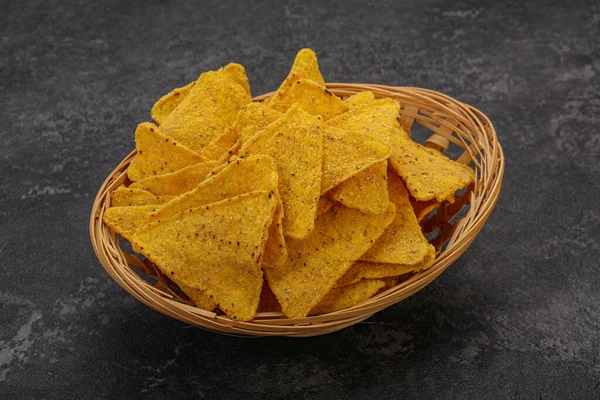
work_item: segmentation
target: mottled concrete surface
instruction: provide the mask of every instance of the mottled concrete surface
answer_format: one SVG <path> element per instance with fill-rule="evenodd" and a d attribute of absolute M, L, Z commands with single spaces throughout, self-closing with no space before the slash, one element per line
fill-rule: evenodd
<path fill-rule="evenodd" d="M 391 398 L 600 398 L 600 206 L 600 5 L 597 1 L 509 2 L 429 1 L 381 2 L 346 1 L 325 7 L 309 0 L 290 3 L 214 1 L 194 6 L 188 3 L 95 1 L 83 6 L 76 2 L 3 0 L 0 9 L 0 399 L 89 398 Z M 93 198 L 104 177 L 132 149 L 135 124 L 148 119 L 152 102 L 173 87 L 194 79 L 201 72 L 234 60 L 246 65 L 255 94 L 274 89 L 284 77 L 295 52 L 305 45 L 317 50 L 326 80 L 418 86 L 442 91 L 481 109 L 493 120 L 506 155 L 506 173 L 500 201 L 483 231 L 463 257 L 425 290 L 356 326 L 328 336 L 308 339 L 245 339 L 218 335 L 184 325 L 142 305 L 112 282 L 96 260 L 88 240 L 88 218 Z"/>

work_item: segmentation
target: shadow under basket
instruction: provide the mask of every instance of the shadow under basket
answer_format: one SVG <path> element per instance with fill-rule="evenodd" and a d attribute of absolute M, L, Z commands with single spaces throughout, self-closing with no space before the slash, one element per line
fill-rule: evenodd
<path fill-rule="evenodd" d="M 227 334 L 261 336 L 313 336 L 331 333 L 365 320 L 375 313 L 416 293 L 435 279 L 465 251 L 485 224 L 499 196 L 504 169 L 504 157 L 493 126 L 486 116 L 477 109 L 435 91 L 408 87 L 394 87 L 371 84 L 353 84 L 331 83 L 326 87 L 338 96 L 345 97 L 361 91 L 372 91 L 377 98 L 386 97 L 397 99 L 401 105 L 399 121 L 406 131 L 411 133 L 413 140 L 442 151 L 458 162 L 470 165 L 476 172 L 476 179 L 473 185 L 456 194 L 454 203 L 445 202 L 421 221 L 423 232 L 437 250 L 436 260 L 430 268 L 412 275 L 395 286 L 353 307 L 323 315 L 289 319 L 279 312 L 258 313 L 255 319 L 248 322 L 236 321 L 222 314 L 199 309 L 166 277 L 150 262 L 141 258 L 130 250 L 130 246 L 102 223 L 103 215 L 110 204 L 110 193 L 127 180 L 126 171 L 136 151 L 128 155 L 108 177 L 98 192 L 91 214 L 90 223 L 91 241 L 98 259 L 109 274 L 119 285 L 143 303 L 162 313 L 192 325 Z M 269 97 L 270 93 L 254 98 L 259 102 Z M 422 138 L 417 136 L 427 132 Z"/>

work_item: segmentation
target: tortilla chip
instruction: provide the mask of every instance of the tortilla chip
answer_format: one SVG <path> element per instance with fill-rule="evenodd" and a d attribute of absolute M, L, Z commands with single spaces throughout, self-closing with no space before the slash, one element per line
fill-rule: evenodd
<path fill-rule="evenodd" d="M 188 166 L 172 173 L 146 178 L 131 184 L 130 188 L 144 189 L 156 195 L 179 195 L 194 189 L 200 183 L 205 180 L 206 176 L 217 164 L 213 161 L 209 161 Z"/>
<path fill-rule="evenodd" d="M 352 109 L 353 108 L 361 107 L 375 100 L 375 97 L 373 93 L 369 91 L 363 91 L 355 94 L 351 96 L 343 101 Z"/>
<path fill-rule="evenodd" d="M 270 156 L 261 155 L 242 159 L 237 159 L 232 163 L 227 165 L 222 171 L 199 184 L 194 190 L 174 199 L 161 207 L 152 214 L 151 221 L 155 221 L 170 218 L 179 213 L 197 207 L 257 190 L 265 190 L 271 194 L 278 200 L 272 225 L 269 229 L 269 236 L 263 259 L 264 266 L 271 266 L 279 262 L 287 256 L 287 252 L 283 232 L 283 208 L 278 189 L 278 176 L 274 160 Z"/>
<path fill-rule="evenodd" d="M 181 282 L 174 281 L 185 294 L 193 301 L 197 308 L 203 309 L 209 311 L 213 311 L 217 307 L 217 303 L 212 299 L 206 293 L 199 289 L 195 289 Z"/>
<path fill-rule="evenodd" d="M 258 308 L 258 312 L 281 312 L 281 306 L 278 301 L 274 294 L 268 285 L 268 283 L 265 279 L 263 285 Z"/>
<path fill-rule="evenodd" d="M 411 134 L 403 129 L 398 121 L 396 121 L 392 130 L 392 135 L 397 135 L 405 139 L 409 140 L 411 139 L 410 135 Z"/>
<path fill-rule="evenodd" d="M 289 318 L 305 317 L 325 296 L 350 267 L 381 235 L 394 218 L 395 210 L 394 204 L 390 202 L 388 211 L 383 214 L 368 214 L 337 204 L 327 212 L 319 216 L 315 222 L 315 228 L 312 234 L 304 240 L 291 239 L 287 241 L 288 257 L 283 263 L 265 271 L 269 285 L 282 306 L 283 311 Z"/>
<path fill-rule="evenodd" d="M 239 140 L 240 136 L 235 126 L 234 126 L 227 129 L 220 135 L 211 141 L 200 153 L 202 155 L 206 157 L 210 160 L 217 160 L 225 153 Z"/>
<path fill-rule="evenodd" d="M 271 156 L 276 162 L 279 178 L 279 191 L 283 204 L 284 211 L 283 230 L 286 236 L 297 238 L 304 238 L 313 230 L 320 192 L 322 160 L 323 156 L 323 143 L 320 118 L 311 116 L 295 105 L 283 116 L 245 142 L 239 152 L 240 157 L 263 154 Z"/>
<path fill-rule="evenodd" d="M 377 214 L 385 211 L 389 202 L 389 198 L 387 186 L 387 159 L 374 164 L 358 174 L 357 174 L 333 189 L 329 193 L 332 199 L 345 205 L 351 208 L 355 208 L 366 213 L 373 213 Z"/>
<path fill-rule="evenodd" d="M 321 184 L 321 193 L 325 193 L 364 170 L 376 163 L 387 159 L 390 155 L 390 151 L 389 147 L 378 140 L 360 133 L 344 130 L 340 128 L 329 126 L 323 126 L 323 170 Z"/>
<path fill-rule="evenodd" d="M 156 102 L 151 111 L 151 117 L 159 126 L 168 116 L 181 102 L 184 98 L 188 96 L 189 92 L 196 82 L 194 81 L 181 88 L 176 88 L 162 97 Z"/>
<path fill-rule="evenodd" d="M 148 205 L 146 206 L 142 206 L 110 207 L 104 212 L 103 221 L 108 227 L 123 238 L 130 241 L 133 235 L 149 223 L 150 214 L 159 207 L 155 205 Z"/>
<path fill-rule="evenodd" d="M 385 285 L 382 289 L 382 290 L 386 290 L 391 288 L 397 285 L 399 281 L 399 276 L 395 276 L 391 277 L 385 277 L 381 279 L 384 281 Z"/>
<path fill-rule="evenodd" d="M 238 114 L 236 120 L 236 127 L 243 142 L 245 142 L 260 130 L 261 130 L 279 118 L 283 116 L 283 113 L 270 108 L 261 103 L 256 102 L 252 102 L 243 107 L 241 111 Z"/>
<path fill-rule="evenodd" d="M 449 198 L 456 191 L 472 183 L 475 179 L 475 175 L 472 169 L 465 165 L 456 162 L 440 154 L 419 144 L 407 139 L 400 135 L 392 135 L 391 139 L 392 154 L 390 158 L 390 165 L 404 181 L 412 197 L 420 201 L 427 201 L 433 199 L 441 202 Z"/>
<path fill-rule="evenodd" d="M 216 72 L 212 71 L 203 73 L 199 78 L 187 97 L 171 112 L 161 125 L 161 132 L 179 141 L 198 153 L 212 140 L 232 126 L 238 113 L 243 106 L 251 101 L 249 95 L 244 88 L 234 81 L 222 69 Z"/>
<path fill-rule="evenodd" d="M 362 133 L 379 140 L 386 145 L 390 143 L 390 136 L 393 128 L 396 124 L 399 113 L 400 106 L 397 100 L 391 99 L 377 99 L 361 107 L 353 108 L 347 112 L 329 120 L 326 124 L 332 126 L 343 129 Z"/>
<path fill-rule="evenodd" d="M 325 84 L 323 77 L 319 69 L 318 61 L 315 53 L 312 49 L 304 48 L 297 53 L 295 60 L 292 67 L 292 70 L 297 67 L 302 69 L 307 72 L 307 79 L 311 79 L 321 85 Z"/>
<path fill-rule="evenodd" d="M 160 205 L 165 203 L 174 198 L 174 196 L 157 196 L 146 190 L 120 186 L 111 193 L 111 207 L 124 206 Z"/>
<path fill-rule="evenodd" d="M 419 222 L 429 215 L 433 210 L 440 207 L 441 203 L 434 199 L 426 201 L 418 201 L 411 198 L 410 202 L 414 212 Z"/>
<path fill-rule="evenodd" d="M 149 177 L 174 172 L 187 166 L 206 161 L 206 158 L 194 152 L 181 144 L 166 136 L 152 123 L 145 122 L 139 125 L 136 130 L 135 135 L 137 153 L 128 167 L 127 174 L 130 180 L 134 182 Z"/>
<path fill-rule="evenodd" d="M 135 234 L 131 242 L 134 250 L 145 255 L 149 259 L 165 274 L 194 289 L 200 289 L 213 299 L 226 314 L 234 319 L 246 321 L 254 318 L 259 302 L 263 279 L 259 264 L 268 234 L 268 227 L 272 222 L 276 201 L 267 191 L 255 191 L 229 199 L 185 211 L 170 218 L 151 223 Z"/>
<path fill-rule="evenodd" d="M 285 96 L 281 95 L 272 97 L 267 106 L 284 113 L 293 105 L 298 104 L 303 110 L 312 115 L 321 116 L 326 120 L 343 113 L 348 110 L 348 106 L 337 96 L 318 83 L 309 79 L 301 79 L 294 82 Z"/>
<path fill-rule="evenodd" d="M 230 80 L 239 84 L 243 88 L 251 99 L 251 92 L 249 83 L 247 75 L 245 69 L 241 64 L 235 63 L 230 63 L 219 70 Z"/>
<path fill-rule="evenodd" d="M 336 202 L 332 200 L 325 196 L 324 196 L 319 199 L 317 207 L 317 216 L 322 214 L 328 211 L 335 203 Z"/>
<path fill-rule="evenodd" d="M 355 283 L 363 279 L 380 279 L 392 276 L 397 276 L 417 271 L 424 270 L 432 266 L 435 260 L 435 248 L 432 246 L 428 248 L 428 252 L 425 258 L 420 263 L 412 265 L 393 264 L 385 263 L 374 263 L 363 261 L 356 262 L 336 284 L 335 287 L 339 287 Z"/>
<path fill-rule="evenodd" d="M 332 289 L 310 312 L 309 315 L 317 315 L 324 314 L 352 307 L 370 298 L 386 285 L 383 280 L 366 280 L 366 279 L 354 284 Z"/>
<path fill-rule="evenodd" d="M 365 254 L 360 259 L 363 261 L 410 265 L 421 263 L 433 246 L 429 244 L 422 232 L 409 200 L 409 196 L 404 186 L 402 181 L 397 175 L 390 171 L 388 175 L 388 188 L 390 201 L 394 203 L 396 207 L 396 215 L 393 223 L 387 228 L 385 232 Z"/>

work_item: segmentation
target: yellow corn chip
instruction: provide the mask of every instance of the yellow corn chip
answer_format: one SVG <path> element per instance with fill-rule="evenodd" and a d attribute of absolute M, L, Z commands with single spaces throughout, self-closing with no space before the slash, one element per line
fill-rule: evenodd
<path fill-rule="evenodd" d="M 160 125 L 167 117 L 181 102 L 189 93 L 191 89 L 196 82 L 194 81 L 183 87 L 174 89 L 170 92 L 162 97 L 156 102 L 151 111 L 151 117 L 156 123 Z"/>
<path fill-rule="evenodd" d="M 363 261 L 356 262 L 336 284 L 335 287 L 339 287 L 355 283 L 363 279 L 380 279 L 386 277 L 391 277 L 406 274 L 411 272 L 424 270 L 432 266 L 435 259 L 435 248 L 432 246 L 428 248 L 427 256 L 419 263 L 412 265 L 393 264 L 385 263 L 374 263 Z"/>
<path fill-rule="evenodd" d="M 419 144 L 407 139 L 400 135 L 393 135 L 391 139 L 392 154 L 390 158 L 390 165 L 404 181 L 412 197 L 420 201 L 435 199 L 440 202 L 444 201 L 458 190 L 473 182 L 475 178 L 473 170 L 467 166 L 456 162 L 440 154 Z"/>
<path fill-rule="evenodd" d="M 388 183 L 389 197 L 396 207 L 396 215 L 393 223 L 387 228 L 385 232 L 365 254 L 361 258 L 362 261 L 410 265 L 414 265 L 420 263 L 426 256 L 432 247 L 424 236 L 422 232 L 409 200 L 409 196 L 405 188 L 401 179 L 392 172 L 388 174 Z"/>
<path fill-rule="evenodd" d="M 264 280 L 260 300 L 258 308 L 258 312 L 281 312 L 281 306 L 278 301 L 274 294 L 268 285 L 268 281 Z"/>
<path fill-rule="evenodd" d="M 206 293 L 199 289 L 195 289 L 181 282 L 174 280 L 174 281 L 187 296 L 193 301 L 197 308 L 203 309 L 208 311 L 212 311 L 216 308 L 217 304 L 214 300 L 209 297 Z"/>
<path fill-rule="evenodd" d="M 399 113 L 400 106 L 397 100 L 391 99 L 378 99 L 359 107 L 350 109 L 348 112 L 331 119 L 325 124 L 343 129 L 362 133 L 379 140 L 388 146 L 390 142 L 390 136 L 393 128 L 396 124 Z"/>
<path fill-rule="evenodd" d="M 398 121 L 395 122 L 392 132 L 392 135 L 398 135 L 405 139 L 410 140 L 410 133 L 409 133 L 403 129 Z"/>
<path fill-rule="evenodd" d="M 364 91 L 354 94 L 343 101 L 351 108 L 355 108 L 360 107 L 369 103 L 375 100 L 375 97 L 373 93 L 369 91 Z"/>
<path fill-rule="evenodd" d="M 227 129 L 220 135 L 211 141 L 200 153 L 202 155 L 206 157 L 210 160 L 217 160 L 224 154 L 238 141 L 240 137 L 238 132 L 235 126 L 234 126 Z"/>
<path fill-rule="evenodd" d="M 282 222 L 283 218 L 283 208 L 278 189 L 278 176 L 274 160 L 270 156 L 261 155 L 237 160 L 229 164 L 219 173 L 206 179 L 193 190 L 181 196 L 174 199 L 160 208 L 152 214 L 151 221 L 155 221 L 173 217 L 176 214 L 200 206 L 236 196 L 256 190 L 265 190 L 277 198 L 277 205 L 272 224 L 269 229 L 269 235 L 263 259 L 263 266 L 271 266 L 279 262 L 287 256 Z"/>
<path fill-rule="evenodd" d="M 330 126 L 323 126 L 323 168 L 321 186 L 321 193 L 325 193 L 335 187 L 376 163 L 387 159 L 390 155 L 390 151 L 389 147 L 378 140 L 363 134 Z"/>
<path fill-rule="evenodd" d="M 382 290 L 386 290 L 391 288 L 397 285 L 399 280 L 399 278 L 398 276 L 394 276 L 392 277 L 386 277 L 382 278 L 385 284 L 384 288 L 382 288 Z"/>
<path fill-rule="evenodd" d="M 251 92 L 249 83 L 247 75 L 245 69 L 242 65 L 235 63 L 231 63 L 219 69 L 226 77 L 226 78 L 240 85 L 245 91 L 251 98 Z"/>
<path fill-rule="evenodd" d="M 383 214 L 365 214 L 338 204 L 316 219 L 314 232 L 304 240 L 291 239 L 287 240 L 288 258 L 274 268 L 264 269 L 270 287 L 282 306 L 283 311 L 289 318 L 304 317 L 319 303 L 350 267 L 381 235 L 394 218 L 394 205 L 390 202 L 388 211 Z"/>
<path fill-rule="evenodd" d="M 308 73 L 307 78 L 312 80 L 316 82 L 321 85 L 324 85 L 324 80 L 319 69 L 318 61 L 316 55 L 312 49 L 304 48 L 298 52 L 293 65 L 292 70 L 296 67 L 301 68 Z"/>
<path fill-rule="evenodd" d="M 326 120 L 343 113 L 348 110 L 348 106 L 338 97 L 323 86 L 309 79 L 300 79 L 292 84 L 286 96 L 273 96 L 267 105 L 276 110 L 283 112 L 287 111 L 292 105 L 298 104 L 303 110 L 312 115 L 320 115 Z"/>
<path fill-rule="evenodd" d="M 374 164 L 363 171 L 357 174 L 333 189 L 329 193 L 332 199 L 345 205 L 351 208 L 355 208 L 363 212 L 379 214 L 385 211 L 389 202 L 389 198 L 387 186 L 387 159 Z"/>
<path fill-rule="evenodd" d="M 111 207 L 106 210 L 103 216 L 103 222 L 112 230 L 125 239 L 130 241 L 134 234 L 149 223 L 150 214 L 159 207 L 155 205 L 149 205 L 145 206 L 141 206 Z"/>
<path fill-rule="evenodd" d="M 319 199 L 317 207 L 317 216 L 322 214 L 328 211 L 335 203 L 335 201 L 333 201 L 327 197 L 324 196 Z"/>
<path fill-rule="evenodd" d="M 234 124 L 237 114 L 244 105 L 250 102 L 250 97 L 243 87 L 233 80 L 221 69 L 217 72 L 211 71 L 202 74 L 197 81 L 186 98 L 171 112 L 161 125 L 161 132 L 179 141 L 198 153 L 212 140 Z"/>
<path fill-rule="evenodd" d="M 284 114 L 270 108 L 261 103 L 256 102 L 252 102 L 243 107 L 241 111 L 238 113 L 236 121 L 236 127 L 243 142 L 245 142 L 260 130 L 264 129 L 264 128 L 282 116 Z"/>
<path fill-rule="evenodd" d="M 179 195 L 194 189 L 200 183 L 205 180 L 206 176 L 217 164 L 213 161 L 209 161 L 192 165 L 171 173 L 147 178 L 138 181 L 130 185 L 130 188 L 144 189 L 156 195 Z"/>
<path fill-rule="evenodd" d="M 155 125 L 147 122 L 138 125 L 135 135 L 137 153 L 129 165 L 127 172 L 129 179 L 134 182 L 149 177 L 174 172 L 187 166 L 206 161 L 205 157 L 200 155 L 161 133 Z"/>
<path fill-rule="evenodd" d="M 156 205 L 160 205 L 165 203 L 175 197 L 173 196 L 157 196 L 145 190 L 120 186 L 111 193 L 111 207 L 124 206 L 133 206 Z"/>
<path fill-rule="evenodd" d="M 265 244 L 277 201 L 265 191 L 255 191 L 229 199 L 185 211 L 170 218 L 151 223 L 135 234 L 131 242 L 134 250 L 145 255 L 149 259 L 165 274 L 194 289 L 200 289 L 214 300 L 227 315 L 234 319 L 246 321 L 254 318 L 259 302 L 263 279 L 259 263 Z"/>
<path fill-rule="evenodd" d="M 331 289 L 329 293 L 310 311 L 309 315 L 317 315 L 324 314 L 352 307 L 370 298 L 386 285 L 383 280 L 365 280 L 353 284 Z"/>
<path fill-rule="evenodd" d="M 426 201 L 418 201 L 411 198 L 411 205 L 416 216 L 418 221 L 421 221 L 435 209 L 439 208 L 441 203 L 434 199 Z"/>
<path fill-rule="evenodd" d="M 320 192 L 322 160 L 323 156 L 323 142 L 321 130 L 321 118 L 310 116 L 295 105 L 283 116 L 245 142 L 239 152 L 240 157 L 262 154 L 268 155 L 274 158 L 276 163 L 279 177 L 279 190 L 283 204 L 284 211 L 283 230 L 286 236 L 297 238 L 304 238 L 312 231 L 314 224 Z"/>

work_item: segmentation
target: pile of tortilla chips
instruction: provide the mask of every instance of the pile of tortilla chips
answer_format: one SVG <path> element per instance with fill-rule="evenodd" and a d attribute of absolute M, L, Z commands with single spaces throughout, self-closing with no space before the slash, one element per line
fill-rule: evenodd
<path fill-rule="evenodd" d="M 197 80 L 162 97 L 151 110 L 154 123 L 140 123 L 135 133 L 137 153 L 127 170 L 129 181 L 111 194 L 111 206 L 104 214 L 105 224 L 132 244 L 133 249 L 151 261 L 201 309 L 221 311 L 233 319 L 249 321 L 259 312 L 281 311 L 290 318 L 327 313 L 351 307 L 396 284 L 410 273 L 428 268 L 435 261 L 435 250 L 422 233 L 419 221 L 446 200 L 452 203 L 454 193 L 475 181 L 474 171 L 412 141 L 398 123 L 400 105 L 396 99 L 377 98 L 370 92 L 360 92 L 344 100 L 326 89 L 314 51 L 305 48 L 299 52 L 288 75 L 274 95 L 263 102 L 252 102 L 247 74 L 241 65 L 235 64 L 201 74 Z"/>

